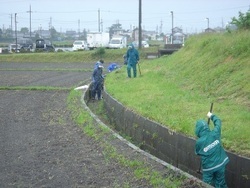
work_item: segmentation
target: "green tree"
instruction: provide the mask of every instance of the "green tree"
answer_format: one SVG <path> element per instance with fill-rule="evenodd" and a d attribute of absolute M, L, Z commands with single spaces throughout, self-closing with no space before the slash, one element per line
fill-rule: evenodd
<path fill-rule="evenodd" d="M 50 32 L 52 41 L 53 40 L 57 40 L 58 34 L 55 28 L 53 27 L 51 27 Z"/>
<path fill-rule="evenodd" d="M 239 12 L 239 16 L 238 19 L 235 17 L 232 18 L 232 22 L 231 23 L 236 25 L 239 29 L 250 29 L 250 11 L 247 11 L 249 12 L 245 12 L 247 13 L 245 14 L 241 12 Z"/>
<path fill-rule="evenodd" d="M 0 39 L 2 39 L 3 35 L 2 37 L 3 33 L 1 27 L 0 30 Z"/>
<path fill-rule="evenodd" d="M 83 39 L 86 40 L 87 40 L 87 32 L 85 28 L 83 31 Z"/>
<path fill-rule="evenodd" d="M 109 29 L 109 32 L 110 36 L 111 36 L 118 32 L 122 30 L 122 25 L 119 23 L 115 23 L 117 24 L 113 24 Z"/>
<path fill-rule="evenodd" d="M 38 33 L 35 34 L 35 39 L 36 39 L 40 38 Z"/>
<path fill-rule="evenodd" d="M 6 29 L 5 34 L 5 36 L 3 37 L 8 38 L 12 38 L 14 35 L 14 31 L 13 31 L 10 29 Z"/>
<path fill-rule="evenodd" d="M 20 32 L 24 34 L 25 34 L 29 33 L 29 29 L 26 27 L 22 27 L 24 28 L 21 28 Z"/>

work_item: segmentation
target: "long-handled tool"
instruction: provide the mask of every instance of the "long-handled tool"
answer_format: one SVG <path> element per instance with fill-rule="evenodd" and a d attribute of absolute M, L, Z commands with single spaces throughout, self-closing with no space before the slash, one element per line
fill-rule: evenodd
<path fill-rule="evenodd" d="M 210 107 L 210 111 L 208 111 L 212 113 L 213 107 L 213 102 L 212 102 Z M 208 126 L 210 122 L 210 118 L 208 118 Z"/>
<path fill-rule="evenodd" d="M 202 162 L 200 160 L 199 170 L 196 172 L 200 174 L 202 173 L 201 170 Z M 210 111 L 208 111 L 212 113 L 213 107 L 213 102 L 212 102 L 210 107 Z M 208 118 L 208 122 L 207 122 L 209 126 L 210 121 L 210 118 Z"/>
<path fill-rule="evenodd" d="M 140 75 L 141 77 L 141 71 L 140 66 L 138 61 L 137 65 L 138 63 L 138 67 Z"/>

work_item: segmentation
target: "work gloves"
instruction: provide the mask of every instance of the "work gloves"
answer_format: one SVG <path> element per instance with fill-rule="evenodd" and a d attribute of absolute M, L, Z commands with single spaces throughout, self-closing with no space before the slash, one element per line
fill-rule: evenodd
<path fill-rule="evenodd" d="M 208 112 L 207 115 L 208 119 L 209 117 L 210 119 L 213 114 L 210 112 Z"/>

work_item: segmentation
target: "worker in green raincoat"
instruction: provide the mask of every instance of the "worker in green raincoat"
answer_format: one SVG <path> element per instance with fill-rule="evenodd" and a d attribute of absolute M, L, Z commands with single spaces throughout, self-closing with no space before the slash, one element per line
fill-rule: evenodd
<path fill-rule="evenodd" d="M 128 48 L 130 48 L 127 51 L 126 55 L 127 61 L 127 74 L 130 79 L 131 77 L 131 67 L 133 70 L 133 76 L 136 77 L 137 75 L 137 70 L 136 66 L 139 60 L 139 54 L 137 50 L 138 49 L 135 49 L 133 44 L 130 44 Z"/>
<path fill-rule="evenodd" d="M 195 133 L 198 138 L 196 142 L 195 149 L 195 153 L 201 157 L 203 176 L 203 181 L 217 188 L 227 188 L 227 185 L 225 179 L 225 168 L 226 164 L 230 161 L 222 145 L 221 140 L 221 120 L 215 115 L 210 112 L 208 112 L 207 116 L 212 120 L 214 125 L 214 129 L 210 130 L 207 122 L 203 120 L 198 120 L 196 123 Z"/>

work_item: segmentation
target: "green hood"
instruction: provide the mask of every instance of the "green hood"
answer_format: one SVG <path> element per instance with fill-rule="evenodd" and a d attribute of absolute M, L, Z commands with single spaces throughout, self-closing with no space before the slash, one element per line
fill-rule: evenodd
<path fill-rule="evenodd" d="M 199 138 L 204 135 L 208 133 L 209 132 L 210 132 L 209 126 L 208 125 L 206 121 L 202 120 L 198 120 L 196 123 L 195 133 L 198 138 Z"/>
<path fill-rule="evenodd" d="M 128 47 L 130 48 L 128 49 L 134 49 L 134 47 L 133 43 L 130 43 Z"/>

